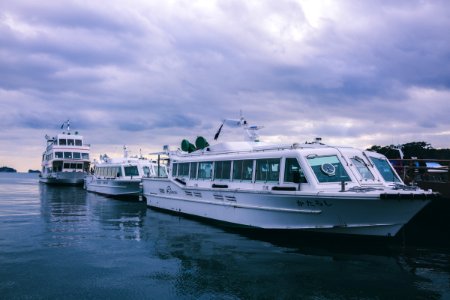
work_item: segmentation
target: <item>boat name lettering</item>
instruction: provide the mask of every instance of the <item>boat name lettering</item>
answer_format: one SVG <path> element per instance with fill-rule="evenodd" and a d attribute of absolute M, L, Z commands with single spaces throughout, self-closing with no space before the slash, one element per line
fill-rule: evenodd
<path fill-rule="evenodd" d="M 167 194 L 177 194 L 177 192 L 172 190 L 170 186 L 167 186 L 166 191 Z"/>
<path fill-rule="evenodd" d="M 308 207 L 314 207 L 318 206 L 321 207 L 325 206 L 328 207 L 332 206 L 332 203 L 329 203 L 325 200 L 297 200 L 297 205 L 301 207 L 307 206 Z"/>

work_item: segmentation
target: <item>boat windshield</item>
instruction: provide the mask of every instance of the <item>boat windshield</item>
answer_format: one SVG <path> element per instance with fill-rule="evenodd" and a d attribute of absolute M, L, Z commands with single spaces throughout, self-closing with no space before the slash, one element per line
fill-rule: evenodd
<path fill-rule="evenodd" d="M 139 174 L 137 166 L 125 166 L 124 169 L 125 173 L 125 176 L 139 176 Z"/>
<path fill-rule="evenodd" d="M 385 181 L 392 182 L 401 182 L 400 180 L 386 159 L 376 158 L 371 156 L 370 158 L 379 172 L 381 174 Z"/>
<path fill-rule="evenodd" d="M 320 183 L 333 182 L 351 181 L 351 179 L 345 170 L 342 164 L 336 155 L 330 156 L 319 156 L 307 157 L 308 162 L 317 178 Z"/>
<path fill-rule="evenodd" d="M 352 158 L 351 159 L 351 160 L 353 164 L 356 168 L 359 173 L 364 180 L 374 180 L 374 176 L 373 175 L 370 171 L 367 165 L 362 158 L 356 156 Z"/>

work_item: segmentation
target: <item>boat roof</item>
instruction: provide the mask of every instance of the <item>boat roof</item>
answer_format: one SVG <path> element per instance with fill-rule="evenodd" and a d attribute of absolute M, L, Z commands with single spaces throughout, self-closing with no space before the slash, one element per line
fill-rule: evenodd
<path fill-rule="evenodd" d="M 180 150 L 180 149 L 169 154 L 183 157 L 194 156 L 210 155 L 219 154 L 245 153 L 274 150 L 272 151 L 283 150 L 310 149 L 324 149 L 328 148 L 351 149 L 356 149 L 351 147 L 333 146 L 327 145 L 320 143 L 306 143 L 302 144 L 298 143 L 288 144 L 279 144 L 260 142 L 243 141 L 239 142 L 224 142 L 209 146 L 203 149 L 200 149 L 190 153 Z"/>

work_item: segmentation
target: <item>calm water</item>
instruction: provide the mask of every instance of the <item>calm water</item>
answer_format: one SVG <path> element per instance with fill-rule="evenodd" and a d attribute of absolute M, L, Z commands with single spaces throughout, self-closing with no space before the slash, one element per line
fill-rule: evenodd
<path fill-rule="evenodd" d="M 7 299 L 205 299 L 450 299 L 450 252 L 448 244 L 377 245 L 360 241 L 304 240 L 229 230 L 219 226 L 147 209 L 145 203 L 120 201 L 93 194 L 76 187 L 55 187 L 39 184 L 35 174 L 0 174 L 0 299 Z"/>

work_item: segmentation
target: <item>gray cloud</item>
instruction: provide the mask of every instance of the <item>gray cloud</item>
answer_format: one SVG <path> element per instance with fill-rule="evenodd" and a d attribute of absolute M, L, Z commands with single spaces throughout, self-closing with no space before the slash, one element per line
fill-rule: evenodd
<path fill-rule="evenodd" d="M 445 1 L 372 1 L 309 2 L 284 0 L 280 1 L 173 2 L 167 3 L 147 1 L 124 4 L 120 0 L 100 3 L 7 1 L 0 4 L 0 126 L 11 129 L 6 133 L 0 133 L 0 139 L 8 143 L 13 133 L 37 136 L 26 141 L 36 147 L 43 146 L 42 136 L 59 130 L 60 123 L 69 118 L 100 151 L 126 143 L 159 149 L 162 144 L 178 144 L 180 138 L 202 135 L 212 138 L 222 118 L 238 117 L 240 109 L 254 124 L 265 125 L 262 135 L 273 141 L 309 140 L 319 135 L 333 142 L 342 142 L 361 147 L 392 142 L 393 137 L 403 143 L 419 137 L 438 147 L 449 147 L 450 125 L 448 103 L 450 84 L 450 38 L 448 34 L 450 7 Z M 20 161 L 23 169 L 36 168 L 39 152 L 34 159 Z M 18 162 L 2 152 L 1 163 Z M 8 144 L 18 154 L 21 150 L 13 144 Z M 228 136 L 237 137 L 232 130 L 226 130 Z"/>

